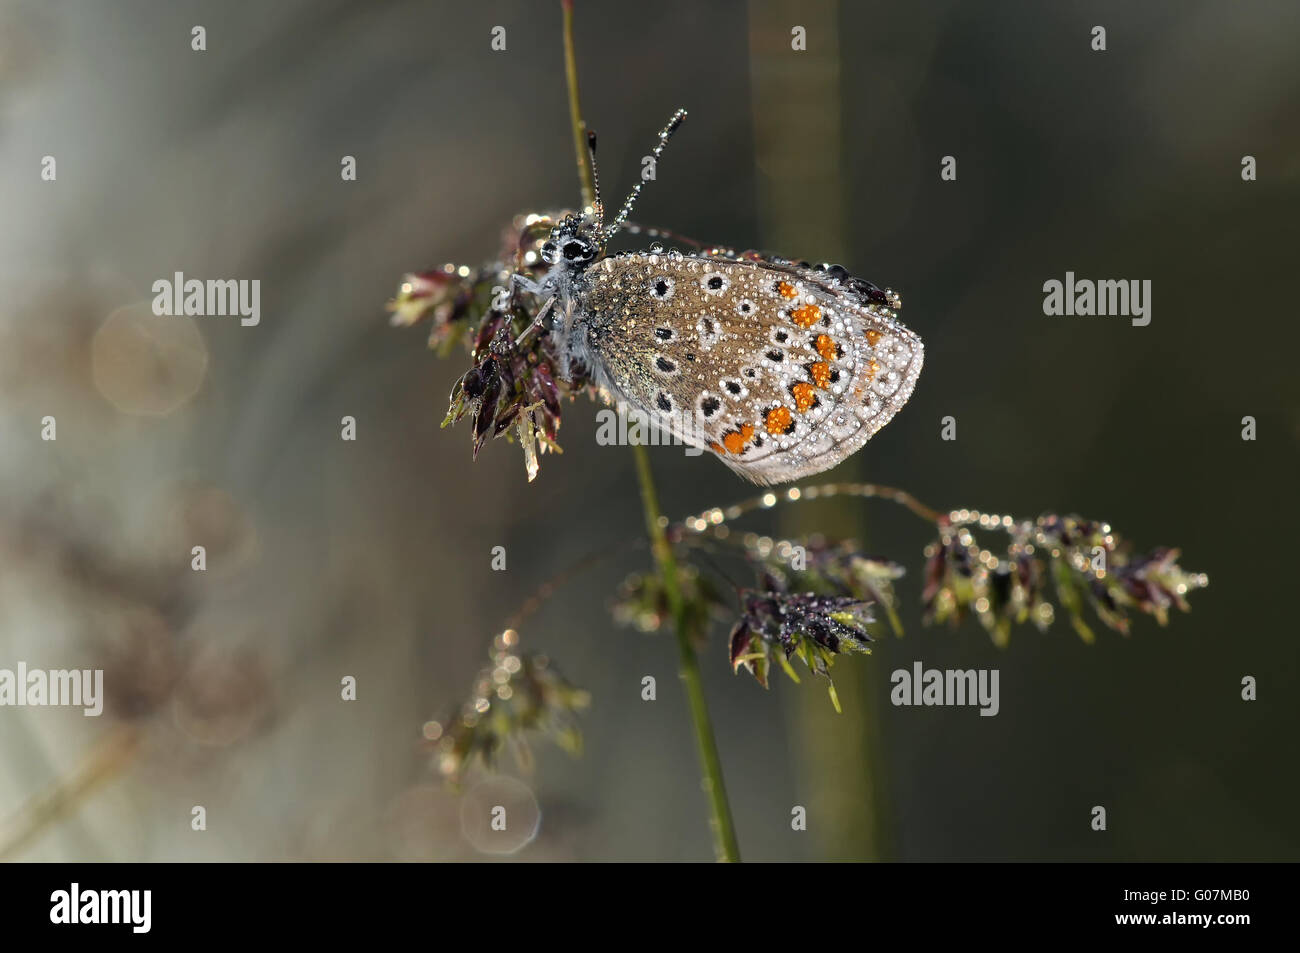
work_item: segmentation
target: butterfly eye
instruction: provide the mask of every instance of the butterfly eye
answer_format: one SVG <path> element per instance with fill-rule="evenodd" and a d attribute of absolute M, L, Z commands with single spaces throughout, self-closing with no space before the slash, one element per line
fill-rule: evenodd
<path fill-rule="evenodd" d="M 586 250 L 582 243 L 571 241 L 564 246 L 563 253 L 565 258 L 570 261 L 577 260 L 584 256 Z"/>

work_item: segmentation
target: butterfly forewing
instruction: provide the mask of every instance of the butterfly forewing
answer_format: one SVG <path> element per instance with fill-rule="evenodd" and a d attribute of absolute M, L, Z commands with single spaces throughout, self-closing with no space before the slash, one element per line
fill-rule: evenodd
<path fill-rule="evenodd" d="M 826 470 L 854 452 L 892 417 L 910 396 L 923 361 L 921 339 L 897 321 L 891 309 L 865 296 L 828 272 L 779 261 L 706 255 L 634 253 L 608 257 L 594 264 L 583 277 L 582 306 L 571 331 L 607 388 L 686 443 L 709 449 L 740 474 L 760 484 L 783 482 Z"/>

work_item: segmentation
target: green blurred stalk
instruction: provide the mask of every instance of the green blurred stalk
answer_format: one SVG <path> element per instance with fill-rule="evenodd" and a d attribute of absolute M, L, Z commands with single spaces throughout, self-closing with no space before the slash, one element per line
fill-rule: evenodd
<path fill-rule="evenodd" d="M 587 128 L 582 115 L 573 31 L 574 0 L 562 0 L 564 58 L 571 125 L 573 134 L 581 191 L 584 205 L 589 207 L 595 205 L 595 174 L 587 144 Z"/>
<path fill-rule="evenodd" d="M 647 530 L 673 620 L 679 655 L 679 673 L 684 685 L 692 719 L 703 784 L 710 803 L 712 829 L 716 856 L 720 862 L 738 862 L 740 857 L 720 761 L 704 691 L 697 657 L 688 632 L 676 561 L 665 533 L 666 521 L 662 520 L 647 450 L 643 445 L 633 445 Z"/>
<path fill-rule="evenodd" d="M 843 213 L 846 190 L 841 161 L 842 145 L 838 3 L 807 5 L 785 0 L 755 0 L 750 6 L 751 85 L 758 185 L 765 246 L 790 257 L 844 261 L 848 251 Z M 845 714 L 836 714 L 824 691 L 807 684 L 783 693 L 798 757 L 799 797 L 809 814 L 809 830 L 817 838 L 820 857 L 837 860 L 885 859 L 890 856 L 884 748 L 880 725 L 884 699 L 874 658 L 844 658 L 832 671 Z M 863 540 L 867 529 L 862 501 L 843 497 L 780 512 L 776 529 L 784 536 L 800 536 L 827 529 Z M 836 476 L 847 481 L 863 478 L 861 453 L 837 468 Z M 791 48 L 791 27 L 804 26 L 809 49 L 797 52 Z"/>

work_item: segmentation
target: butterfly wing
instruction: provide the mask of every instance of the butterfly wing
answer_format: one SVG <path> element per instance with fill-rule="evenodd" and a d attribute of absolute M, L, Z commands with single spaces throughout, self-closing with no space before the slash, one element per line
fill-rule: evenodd
<path fill-rule="evenodd" d="M 604 386 L 686 444 L 706 448 L 750 481 L 763 484 L 781 483 L 827 470 L 861 447 L 910 397 L 923 361 L 921 340 L 895 318 L 892 298 L 842 273 L 760 258 L 635 253 L 604 258 L 589 269 L 582 297 L 584 307 L 573 326 L 578 352 Z"/>

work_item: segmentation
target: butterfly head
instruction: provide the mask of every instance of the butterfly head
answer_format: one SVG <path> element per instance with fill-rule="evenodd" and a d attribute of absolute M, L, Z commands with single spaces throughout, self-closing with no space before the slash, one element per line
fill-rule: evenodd
<path fill-rule="evenodd" d="M 606 246 L 623 225 L 641 191 L 642 183 L 638 182 L 612 221 L 606 223 L 596 170 L 595 154 L 596 140 L 594 132 L 589 132 L 587 137 L 594 199 L 593 206 L 585 215 L 570 214 L 553 228 L 548 239 L 541 248 L 541 258 L 552 270 L 552 274 L 575 275 L 584 270 L 603 255 Z M 686 116 L 685 109 L 678 109 L 660 134 L 651 155 L 657 160 L 669 140 Z"/>
<path fill-rule="evenodd" d="M 560 267 L 569 272 L 578 272 L 586 268 L 600 256 L 602 250 L 601 231 L 598 221 L 590 216 L 582 217 L 571 214 L 553 228 L 548 239 L 543 245 L 540 252 L 542 260 L 551 267 Z"/>

